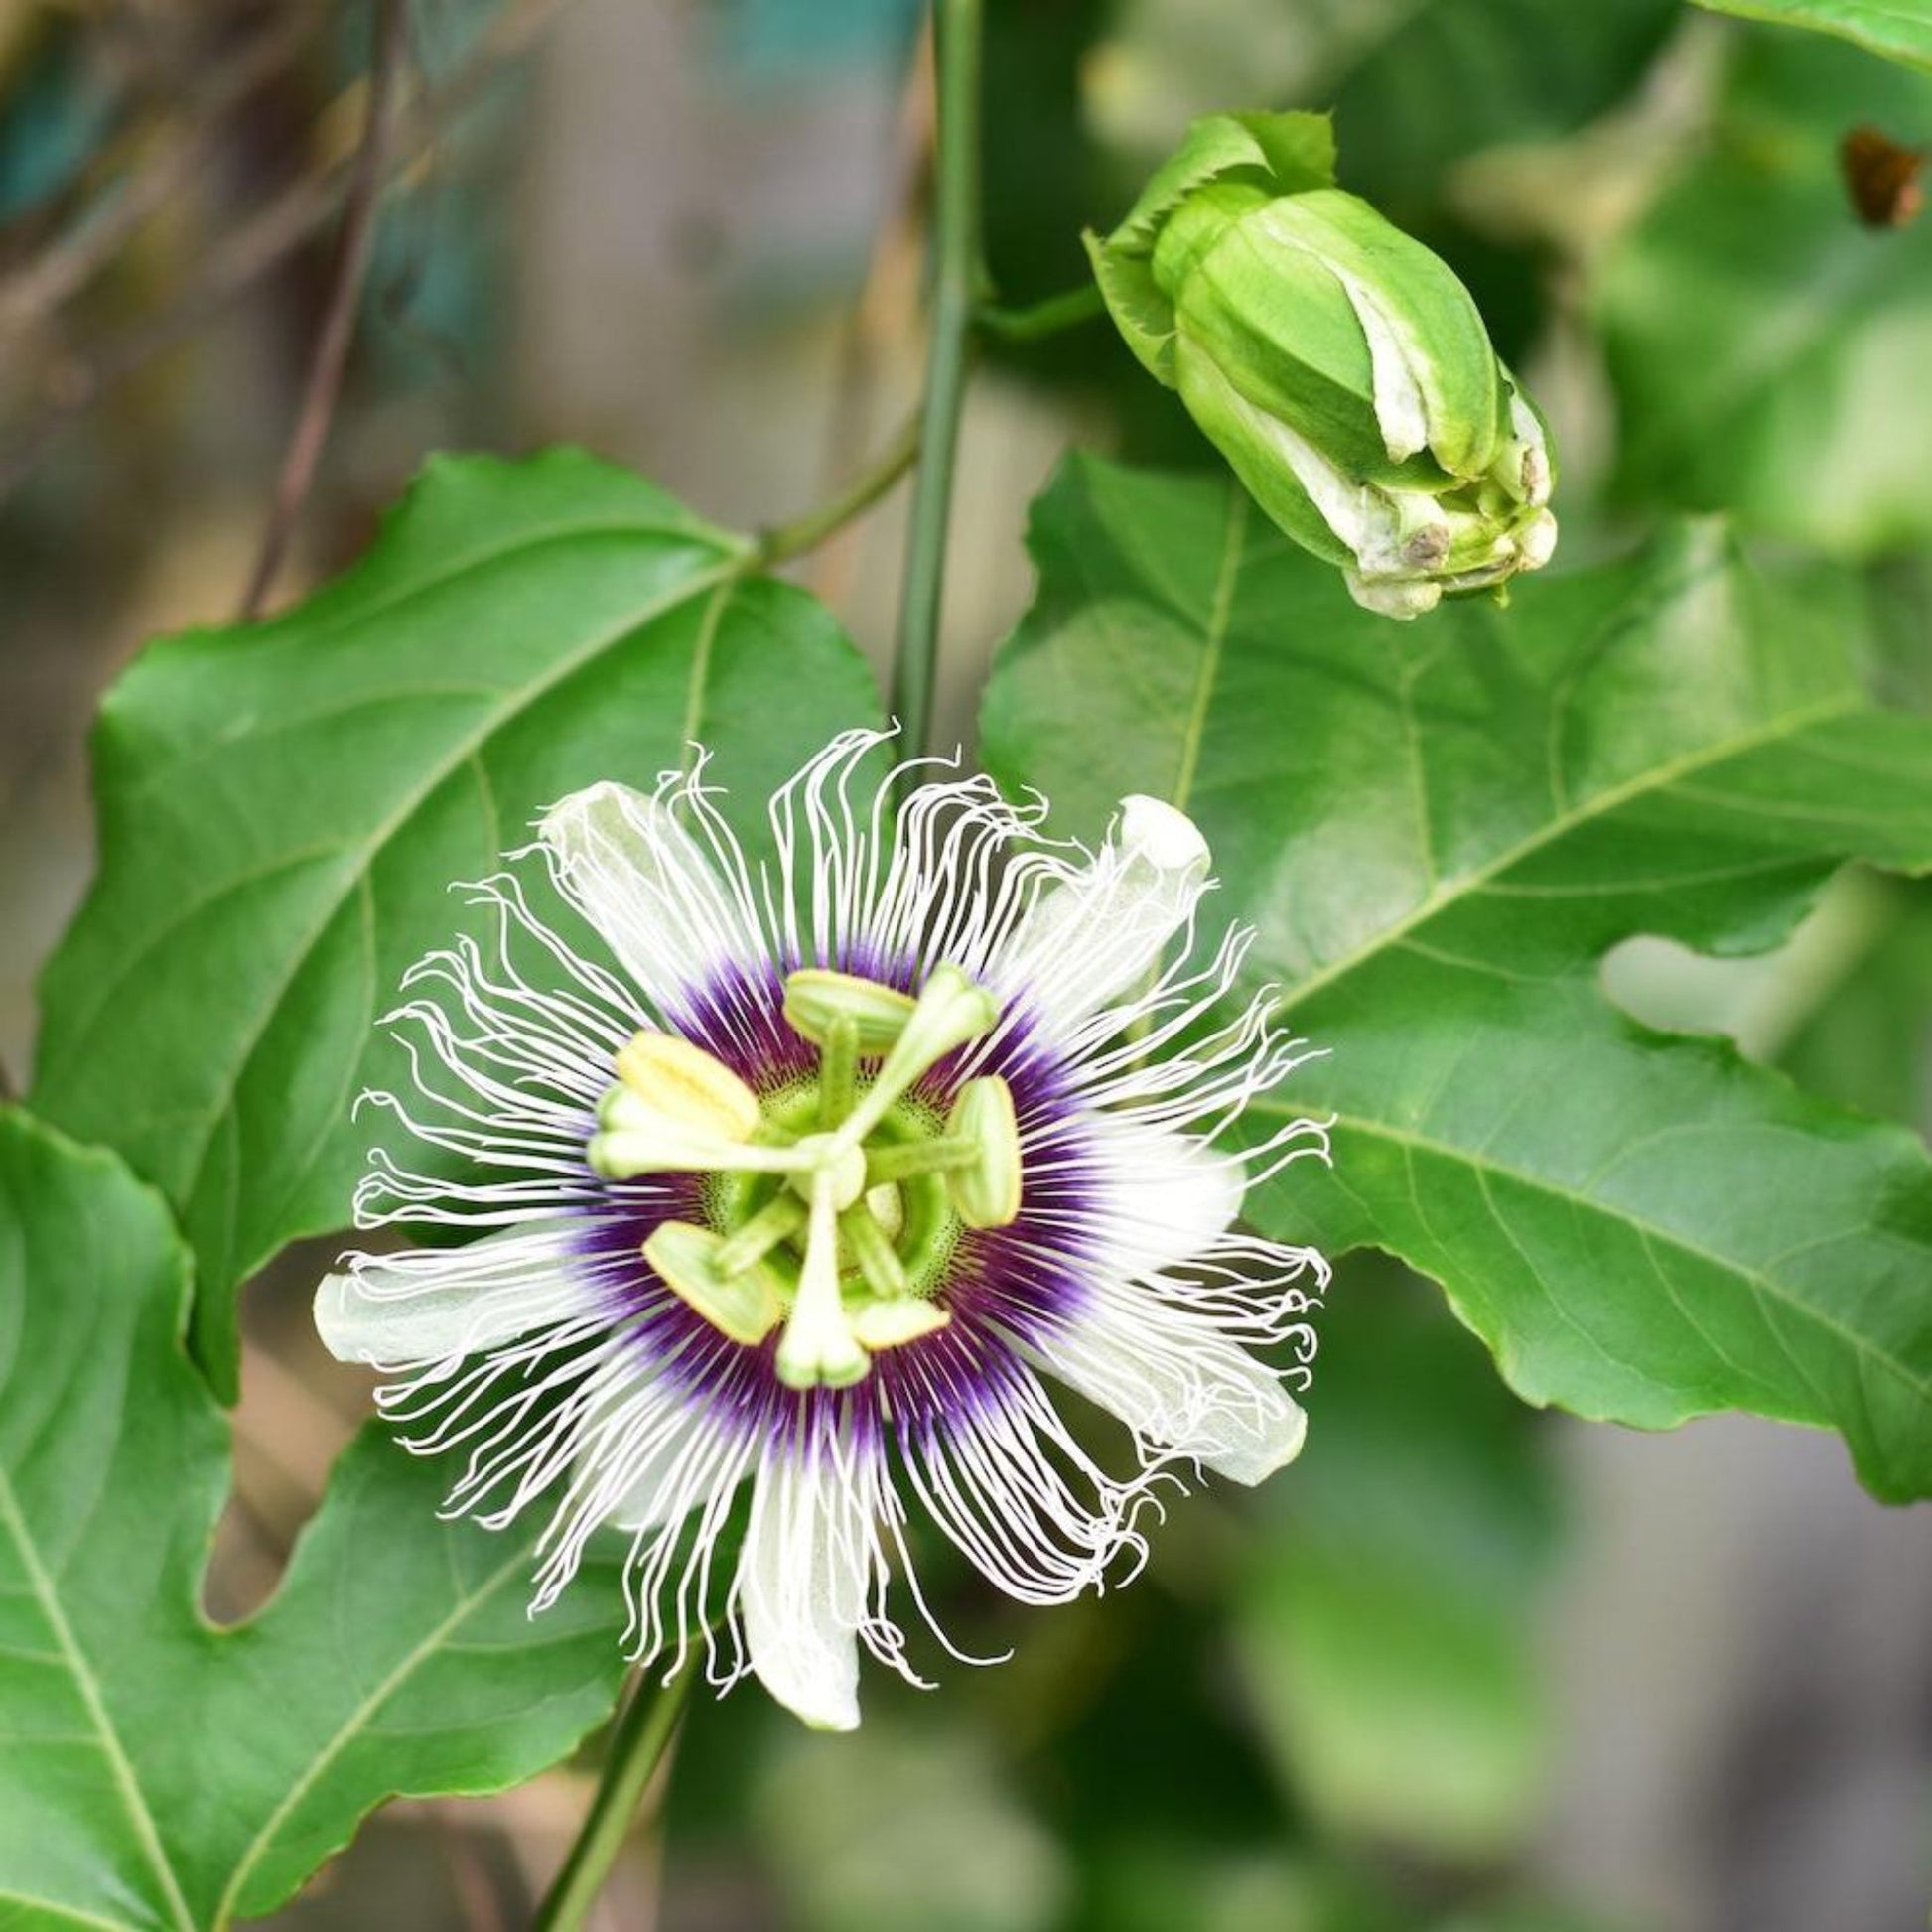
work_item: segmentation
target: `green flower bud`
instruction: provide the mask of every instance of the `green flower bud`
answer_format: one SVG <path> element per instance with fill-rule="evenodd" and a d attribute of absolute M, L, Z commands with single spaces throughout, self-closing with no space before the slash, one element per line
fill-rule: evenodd
<path fill-rule="evenodd" d="M 1102 296 L 1129 345 L 1157 379 L 1173 389 L 1267 514 L 1299 544 L 1341 568 L 1356 602 L 1392 617 L 1414 618 L 1448 596 L 1494 588 L 1550 559 L 1557 525 L 1548 507 L 1554 475 L 1544 423 L 1495 353 L 1471 297 L 1444 262 L 1335 184 L 1332 134 L 1326 115 L 1220 115 L 1197 122 L 1111 237 L 1086 237 Z"/>

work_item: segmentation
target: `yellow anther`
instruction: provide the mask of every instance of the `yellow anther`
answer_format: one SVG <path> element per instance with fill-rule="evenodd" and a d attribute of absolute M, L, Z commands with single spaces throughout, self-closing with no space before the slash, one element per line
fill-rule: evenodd
<path fill-rule="evenodd" d="M 929 1301 L 908 1297 L 877 1300 L 859 1307 L 850 1316 L 852 1331 L 867 1351 L 878 1352 L 908 1343 L 948 1326 L 951 1318 L 949 1311 Z"/>
<path fill-rule="evenodd" d="M 616 1054 L 616 1070 L 623 1088 L 652 1112 L 692 1132 L 731 1142 L 748 1140 L 761 1122 L 759 1098 L 739 1076 L 708 1051 L 673 1035 L 640 1031 Z"/>
<path fill-rule="evenodd" d="M 761 1342 L 782 1319 L 783 1310 L 778 1284 L 768 1269 L 758 1264 L 729 1273 L 719 1268 L 717 1256 L 724 1241 L 715 1232 L 686 1222 L 667 1221 L 660 1224 L 643 1244 L 643 1257 L 664 1283 L 699 1314 L 730 1339 L 750 1346 Z"/>

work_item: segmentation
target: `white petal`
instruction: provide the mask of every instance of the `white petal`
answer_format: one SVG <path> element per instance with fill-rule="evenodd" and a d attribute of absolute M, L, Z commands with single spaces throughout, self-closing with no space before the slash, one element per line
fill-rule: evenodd
<path fill-rule="evenodd" d="M 1043 895 L 1017 929 L 997 964 L 1002 988 L 1022 996 L 1046 1023 L 1069 1031 L 1147 980 L 1168 940 L 1187 921 L 1206 884 L 1210 858 L 1206 843 L 1190 818 L 1160 800 L 1139 795 L 1123 799 L 1119 818 L 1093 864 Z"/>
<path fill-rule="evenodd" d="M 772 1696 L 816 1729 L 849 1730 L 859 1725 L 857 1630 L 863 1619 L 866 1552 L 837 1506 L 835 1471 L 779 1456 L 767 1460 L 758 1476 L 739 1574 L 739 1600 L 751 1666 Z"/>
<path fill-rule="evenodd" d="M 1040 1350 L 1045 1367 L 1060 1380 L 1118 1417 L 1145 1440 L 1183 1451 L 1231 1479 L 1254 1485 L 1295 1458 L 1306 1434 L 1306 1414 L 1271 1370 L 1204 1320 L 1178 1315 L 1130 1288 L 1108 1290 Z"/>
<path fill-rule="evenodd" d="M 479 1353 L 530 1331 L 591 1312 L 596 1299 L 571 1261 L 573 1231 L 567 1223 L 541 1221 L 500 1230 L 458 1248 L 353 1258 L 349 1270 L 327 1277 L 316 1292 L 315 1319 L 326 1348 L 340 1360 L 387 1366 L 439 1362 Z"/>
<path fill-rule="evenodd" d="M 553 807 L 543 818 L 539 835 L 552 854 L 559 886 L 609 945 L 643 992 L 662 1008 L 676 1014 L 689 994 L 705 986 L 721 964 L 763 957 L 738 879 L 729 880 L 667 802 L 608 781 L 572 794 Z"/>
<path fill-rule="evenodd" d="M 1105 1200 L 1094 1218 L 1112 1245 L 1111 1269 L 1131 1279 L 1164 1271 L 1199 1256 L 1236 1220 L 1242 1204 L 1247 1174 L 1241 1160 L 1173 1131 L 1140 1125 L 1117 1116 L 1092 1113 L 1081 1123 L 1085 1157 L 1096 1167 Z"/>

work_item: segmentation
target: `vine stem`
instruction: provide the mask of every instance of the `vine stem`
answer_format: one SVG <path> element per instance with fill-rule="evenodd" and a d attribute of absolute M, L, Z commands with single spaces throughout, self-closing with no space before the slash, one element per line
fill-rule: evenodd
<path fill-rule="evenodd" d="M 981 0 L 934 0 L 936 96 L 933 300 L 918 456 L 895 659 L 892 706 L 912 751 L 929 752 L 951 492 L 980 273 L 980 157 Z"/>
<path fill-rule="evenodd" d="M 405 0 L 376 0 L 364 134 L 355 162 L 331 290 L 305 382 L 301 405 L 277 482 L 272 507 L 238 612 L 242 621 L 259 618 L 282 568 L 326 443 L 354 335 L 356 315 L 371 258 L 377 214 L 394 129 L 392 101 L 397 75 L 407 50 L 409 23 Z"/>
<path fill-rule="evenodd" d="M 688 1663 L 669 1683 L 653 1688 L 647 1679 L 640 1678 L 614 1725 L 597 1791 L 567 1860 L 533 1919 L 533 1932 L 580 1932 L 629 1832 L 642 1799 L 670 1744 L 698 1669 Z"/>
<path fill-rule="evenodd" d="M 1090 283 L 1018 310 L 986 304 L 978 309 L 975 320 L 982 331 L 1007 341 L 1025 343 L 1042 340 L 1100 317 L 1106 312 L 1099 287 Z"/>
<path fill-rule="evenodd" d="M 769 568 L 807 553 L 867 510 L 898 482 L 918 458 L 922 415 L 913 414 L 879 459 L 831 500 L 791 520 L 762 531 L 749 559 L 756 568 Z"/>

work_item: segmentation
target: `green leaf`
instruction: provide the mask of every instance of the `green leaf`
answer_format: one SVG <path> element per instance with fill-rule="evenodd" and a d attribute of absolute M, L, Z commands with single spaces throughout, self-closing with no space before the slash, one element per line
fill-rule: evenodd
<path fill-rule="evenodd" d="M 621 1674 L 618 1565 L 600 1554 L 569 1595 L 532 1627 L 525 1614 L 532 1556 L 526 1540 L 435 1517 L 446 1474 L 365 1433 L 344 1456 L 274 1599 L 247 1623 L 216 1629 L 200 1612 L 201 1574 L 227 1480 L 227 1425 L 181 1346 L 190 1268 L 163 1202 L 106 1152 L 79 1149 L 17 1111 L 0 1114 L 0 1923 L 119 1927 L 216 1927 L 277 1905 L 388 1795 L 501 1790 L 554 1761 L 609 1711 Z"/>
<path fill-rule="evenodd" d="M 1849 40 L 1869 51 L 1924 68 L 1932 68 L 1932 0 L 1696 0 L 1709 9 L 1753 20 L 1800 27 Z"/>
<path fill-rule="evenodd" d="M 1391 31 L 1364 46 L 1348 9 L 1329 15 L 1343 26 L 1342 58 L 1305 98 L 1332 101 L 1341 153 L 1343 185 L 1400 212 L 1441 201 L 1448 173 L 1459 159 L 1491 147 L 1552 139 L 1570 133 L 1607 111 L 1634 88 L 1680 17 L 1673 0 L 1425 0 L 1389 10 Z"/>
<path fill-rule="evenodd" d="M 1234 1610 L 1239 1652 L 1265 1735 L 1297 1792 L 1328 1829 L 1444 1859 L 1482 1862 L 1508 1853 L 1535 1820 L 1547 1765 L 1549 1732 L 1531 1645 L 1539 1594 L 1554 1549 L 1554 1495 L 1527 1413 L 1498 1386 L 1478 1346 L 1390 1268 L 1360 1271 L 1329 1304 L 1311 1411 L 1321 1451 L 1264 1500 L 1282 1516 L 1281 1534 L 1255 1539 Z"/>
<path fill-rule="evenodd" d="M 195 1350 L 219 1390 L 231 1396 L 236 1375 L 232 1287 L 292 1238 L 341 1226 L 369 1146 L 399 1129 L 350 1106 L 360 1089 L 401 1082 L 400 1049 L 371 1031 L 410 962 L 477 920 L 448 888 L 491 873 L 542 808 L 569 790 L 607 776 L 647 784 L 699 740 L 716 753 L 742 822 L 759 819 L 766 791 L 835 730 L 877 715 L 869 674 L 828 615 L 801 591 L 750 575 L 748 546 L 702 524 L 652 485 L 578 452 L 559 450 L 521 464 L 474 459 L 436 461 L 357 568 L 289 614 L 259 627 L 196 632 L 151 646 L 108 695 L 94 745 L 102 863 L 95 887 L 47 972 L 36 1108 L 75 1136 L 112 1145 L 175 1204 L 198 1257 Z"/>
<path fill-rule="evenodd" d="M 1932 124 L 1932 79 L 1814 38 L 1765 34 L 1740 45 L 1710 145 L 1604 262 L 1595 302 L 1617 394 L 1621 436 L 1615 490 L 1630 505 L 1734 511 L 1761 526 L 1849 556 L 1868 556 L 1932 536 L 1932 477 L 1923 458 L 1932 437 L 1932 391 L 1922 373 L 1932 362 L 1932 222 L 1875 231 L 1859 223 L 1842 179 L 1837 146 L 1852 129 L 1868 124 L 1910 145 Z"/>
<path fill-rule="evenodd" d="M 1727 1407 L 1841 1429 L 1864 1483 L 1887 1500 L 1932 1493 L 1932 1160 L 1910 1134 L 1849 1115 L 1742 1061 L 1726 1042 L 1648 1034 L 1603 1000 L 1596 974 L 1610 946 L 1645 931 L 1709 952 L 1759 950 L 1782 938 L 1843 857 L 1908 870 L 1932 863 L 1932 722 L 1868 708 L 1847 660 L 1851 621 L 1741 567 L 1715 526 L 1690 526 L 1638 560 L 1528 585 L 1510 612 L 1462 603 L 1409 628 L 1379 623 L 1265 524 L 1238 490 L 1074 460 L 1035 511 L 1039 599 L 999 661 L 982 722 L 986 762 L 1004 782 L 1046 790 L 1065 830 L 1092 833 L 1121 793 L 1156 790 L 1195 814 L 1213 845 L 1225 910 L 1258 926 L 1251 971 L 1284 987 L 1284 1013 L 1329 1054 L 1297 1073 L 1280 1107 L 1335 1116 L 1333 1173 L 1301 1161 L 1249 1204 L 1270 1232 L 1392 1251 L 1439 1282 L 1526 1399 L 1651 1428 Z"/>
<path fill-rule="evenodd" d="M 1487 147 L 1556 138 L 1600 115 L 1631 90 L 1682 13 L 1676 0 L 1369 0 L 1286 9 L 1278 0 L 1225 0 L 1209 10 L 1178 0 L 1146 1 L 1122 12 L 1108 43 L 1109 69 L 1124 76 L 1105 91 L 1109 97 L 1150 104 L 1132 131 L 1148 146 L 1170 146 L 1176 131 L 1171 118 L 1213 112 L 1236 100 L 1321 104 L 1334 112 L 1342 185 L 1381 204 L 1406 226 L 1416 210 L 1440 203 L 1448 173 L 1459 159 Z"/>

